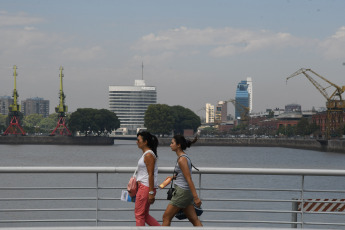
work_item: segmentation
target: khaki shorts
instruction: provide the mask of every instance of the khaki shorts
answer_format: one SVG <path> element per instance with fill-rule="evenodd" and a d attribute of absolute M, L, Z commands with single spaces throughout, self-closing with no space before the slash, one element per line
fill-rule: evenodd
<path fill-rule="evenodd" d="M 189 190 L 185 190 L 176 185 L 175 184 L 175 188 L 171 201 L 168 203 L 170 204 L 177 207 L 181 208 L 185 208 L 190 205 L 193 204 L 193 196 L 191 191 Z"/>

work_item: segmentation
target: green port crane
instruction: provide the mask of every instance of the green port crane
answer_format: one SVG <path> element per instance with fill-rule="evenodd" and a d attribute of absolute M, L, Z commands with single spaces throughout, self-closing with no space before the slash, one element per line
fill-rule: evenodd
<path fill-rule="evenodd" d="M 336 133 L 341 131 L 343 127 L 343 119 L 345 107 L 345 102 L 342 97 L 345 90 L 345 86 L 341 87 L 333 83 L 327 79 L 310 69 L 301 68 L 290 76 L 286 78 L 286 83 L 289 79 L 298 75 L 303 74 L 317 89 L 326 99 L 327 116 L 326 123 L 326 131 L 325 136 L 328 141 L 331 135 L 335 135 Z M 323 86 L 309 75 L 308 71 L 318 77 L 326 83 L 326 86 Z M 336 88 L 333 92 L 330 97 L 327 91 L 330 88 Z"/>
<path fill-rule="evenodd" d="M 58 120 L 56 128 L 54 129 L 50 135 L 53 136 L 57 134 L 61 135 L 65 135 L 69 136 L 72 135 L 72 134 L 66 125 L 66 114 L 68 110 L 68 108 L 65 104 L 65 97 L 66 97 L 63 91 L 63 80 L 62 80 L 64 76 L 63 73 L 63 68 L 61 65 L 60 70 L 60 76 L 59 74 L 60 79 L 60 83 L 59 100 L 59 104 L 55 109 L 55 110 L 58 115 Z"/>
<path fill-rule="evenodd" d="M 17 102 L 19 95 L 16 88 L 17 67 L 15 64 L 13 67 L 14 85 L 13 96 L 13 100 L 14 100 L 12 105 L 10 105 L 9 109 L 9 113 L 10 123 L 8 127 L 5 131 L 3 135 L 13 134 L 18 135 L 16 134 L 26 135 L 25 131 L 23 129 L 20 124 L 20 106 Z"/>

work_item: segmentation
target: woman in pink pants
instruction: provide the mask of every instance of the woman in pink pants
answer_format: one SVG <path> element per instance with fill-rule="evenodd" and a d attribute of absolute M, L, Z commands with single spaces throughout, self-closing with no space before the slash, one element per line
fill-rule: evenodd
<path fill-rule="evenodd" d="M 145 226 L 145 222 L 150 226 L 160 226 L 156 219 L 151 216 L 149 212 L 150 205 L 154 203 L 155 201 L 156 188 L 158 187 L 157 178 L 158 174 L 157 157 L 158 159 L 157 152 L 158 140 L 156 136 L 153 135 L 146 131 L 143 131 L 137 134 L 137 142 L 138 148 L 142 149 L 142 156 L 138 162 L 137 178 L 138 184 L 138 190 L 136 196 L 135 206 L 135 210 L 136 226 Z"/>

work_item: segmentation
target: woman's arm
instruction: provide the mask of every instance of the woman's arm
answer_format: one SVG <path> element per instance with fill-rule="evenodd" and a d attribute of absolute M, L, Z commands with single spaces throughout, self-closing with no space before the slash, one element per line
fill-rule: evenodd
<path fill-rule="evenodd" d="M 149 191 L 154 191 L 154 172 L 155 160 L 156 160 L 152 154 L 146 154 L 144 158 L 144 162 L 146 165 L 147 170 L 148 174 L 149 187 Z M 155 197 L 155 195 L 153 194 L 149 194 L 149 202 L 150 204 L 154 203 Z"/>
<path fill-rule="evenodd" d="M 193 183 L 191 175 L 189 168 L 187 159 L 184 157 L 180 157 L 180 158 L 178 161 L 179 166 L 187 182 L 192 193 L 194 200 L 194 204 L 195 202 L 196 206 L 200 207 L 201 203 L 202 203 L 197 194 L 194 183 Z"/>

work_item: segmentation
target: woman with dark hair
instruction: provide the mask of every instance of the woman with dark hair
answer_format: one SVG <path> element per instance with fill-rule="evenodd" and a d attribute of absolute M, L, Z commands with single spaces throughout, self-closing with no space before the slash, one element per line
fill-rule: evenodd
<path fill-rule="evenodd" d="M 142 131 L 137 134 L 137 142 L 138 148 L 142 149 L 142 156 L 138 162 L 137 178 L 138 184 L 138 190 L 136 195 L 135 206 L 135 210 L 136 226 L 145 226 L 145 222 L 150 226 L 160 226 L 156 219 L 149 215 L 149 211 L 150 205 L 154 203 L 155 201 L 156 188 L 158 187 L 157 178 L 158 174 L 157 157 L 158 159 L 157 151 L 158 141 L 157 137 L 153 135 L 146 131 Z"/>
<path fill-rule="evenodd" d="M 180 135 L 175 135 L 172 140 L 170 146 L 172 151 L 176 152 L 177 158 L 177 163 L 174 172 L 178 174 L 172 178 L 172 175 L 170 178 L 175 180 L 175 189 L 172 198 L 165 211 L 163 215 L 163 226 L 170 226 L 172 218 L 182 209 L 185 214 L 191 223 L 195 226 L 203 226 L 200 220 L 198 219 L 193 203 L 198 207 L 200 207 L 202 202 L 198 196 L 192 179 L 192 165 L 191 161 L 187 155 L 184 151 L 197 141 L 197 137 L 192 141 L 186 140 L 184 136 Z"/>

